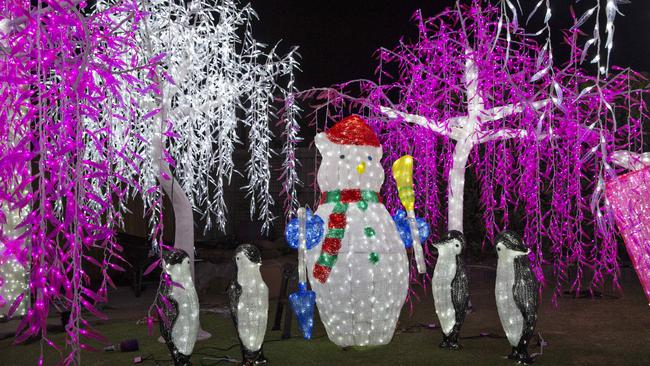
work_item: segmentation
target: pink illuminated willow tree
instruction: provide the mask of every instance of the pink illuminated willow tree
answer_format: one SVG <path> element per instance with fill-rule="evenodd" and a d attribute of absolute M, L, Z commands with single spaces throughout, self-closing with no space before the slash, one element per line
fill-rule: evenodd
<path fill-rule="evenodd" d="M 513 22 L 505 21 L 500 8 L 474 0 L 471 5 L 455 7 L 429 19 L 415 13 L 418 35 L 412 43 L 403 41 L 393 50 L 379 49 L 378 81 L 353 81 L 322 92 L 319 97 L 326 100 L 317 109 L 327 106 L 332 115 L 362 110 L 372 122 L 386 152 L 384 162 L 387 171 L 399 156 L 409 154 L 415 157 L 416 208 L 432 223 L 445 222 L 448 230 L 464 230 L 464 186 L 467 167 L 473 168 L 479 188 L 484 236 L 483 245 L 491 242 L 498 231 L 520 224 L 539 278 L 543 279 L 542 264 L 551 264 L 555 280 L 555 296 L 568 281 L 572 290 L 580 291 L 585 275 L 591 290 L 611 276 L 616 284 L 618 274 L 617 243 L 611 215 L 605 204 L 604 183 L 616 173 L 610 162 L 610 155 L 617 150 L 641 151 L 642 122 L 647 118 L 643 96 L 646 90 L 631 88 L 641 76 L 633 71 L 614 68 L 610 76 L 590 76 L 580 65 L 581 51 L 575 46 L 580 35 L 576 29 L 565 31 L 565 41 L 572 49 L 569 61 L 560 68 L 554 65 L 547 46 L 541 47 Z M 383 193 L 389 207 L 396 210 L 399 206 L 397 188 L 391 181 Z"/>
<path fill-rule="evenodd" d="M 248 130 L 250 158 L 245 168 L 253 213 L 269 228 L 274 217 L 270 212 L 274 201 L 269 191 L 273 107 L 277 97 L 284 96 L 285 154 L 284 174 L 288 208 L 296 206 L 294 187 L 297 182 L 294 148 L 298 140 L 297 107 L 293 102 L 293 72 L 297 65 L 295 50 L 282 57 L 253 39 L 251 24 L 256 15 L 251 7 L 232 0 L 210 2 L 99 0 L 91 11 L 82 0 L 11 0 L 1 4 L 0 65 L 1 69 L 0 182 L 2 265 L 8 257 L 30 273 L 28 290 L 17 288 L 18 278 L 6 282 L 19 294 L 6 305 L 10 317 L 24 309 L 28 298 L 34 301 L 18 326 L 16 342 L 39 336 L 43 343 L 63 352 L 64 345 L 53 342 L 47 335 L 46 320 L 51 307 L 70 311 L 63 364 L 80 364 L 80 350 L 91 349 L 88 340 L 103 340 L 82 314 L 82 310 L 102 319 L 96 303 L 106 302 L 111 270 L 123 270 L 127 266 L 113 233 L 121 227 L 127 202 L 137 195 L 143 199 L 155 249 L 168 249 L 162 241 L 162 199 L 165 194 L 171 198 L 175 219 L 175 246 L 194 256 L 194 210 L 203 213 L 208 225 L 215 220 L 223 230 L 227 214 L 223 193 L 235 169 L 232 155 L 239 141 L 237 133 L 242 126 Z M 89 273 L 95 265 L 103 281 L 92 289 Z M 160 265 L 159 259 L 150 266 L 147 273 Z M 152 311 L 165 312 L 154 305 Z"/>
<path fill-rule="evenodd" d="M 146 180 L 157 175 L 150 144 L 144 135 L 163 128 L 145 118 L 148 112 L 140 101 L 160 92 L 156 64 L 159 56 L 145 57 L 137 36 L 144 14 L 134 1 L 113 1 L 111 6 L 89 14 L 84 12 L 85 3 L 76 0 L 58 1 L 9 0 L 0 4 L 0 17 L 5 25 L 0 36 L 0 199 L 7 212 L 19 212 L 17 225 L 2 225 L 3 258 L 15 258 L 29 270 L 29 288 L 13 301 L 12 309 L 26 297 L 33 299 L 31 305 L 18 325 L 16 343 L 34 337 L 62 353 L 62 364 L 81 364 L 80 351 L 90 349 L 89 340 L 104 340 L 85 318 L 89 315 L 105 318 L 95 305 L 106 301 L 110 270 L 123 270 L 127 263 L 121 256 L 121 247 L 115 242 L 114 233 L 121 223 L 125 200 L 132 191 L 142 194 L 160 216 L 162 196 L 155 179 Z M 70 311 L 70 317 L 65 327 L 65 344 L 56 343 L 47 335 L 47 317 L 52 307 Z M 90 270 L 100 272 L 102 280 L 99 286 L 91 287 Z M 162 233 L 159 216 L 152 235 L 159 239 Z M 45 362 L 41 353 L 39 364 Z"/>

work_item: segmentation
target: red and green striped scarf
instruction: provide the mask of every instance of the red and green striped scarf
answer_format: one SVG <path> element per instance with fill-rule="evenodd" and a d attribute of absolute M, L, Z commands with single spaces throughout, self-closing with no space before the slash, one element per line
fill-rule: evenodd
<path fill-rule="evenodd" d="M 356 203 L 358 208 L 363 211 L 367 210 L 369 202 L 381 202 L 378 193 L 371 190 L 349 189 L 322 192 L 321 196 L 320 204 L 329 203 L 334 203 L 335 205 L 332 212 L 329 216 L 327 232 L 321 248 L 321 252 L 317 262 L 314 266 L 313 273 L 314 277 L 321 283 L 325 283 L 328 279 L 329 275 L 337 260 L 343 237 L 344 238 L 347 220 L 346 219 L 346 213 L 350 203 Z"/>

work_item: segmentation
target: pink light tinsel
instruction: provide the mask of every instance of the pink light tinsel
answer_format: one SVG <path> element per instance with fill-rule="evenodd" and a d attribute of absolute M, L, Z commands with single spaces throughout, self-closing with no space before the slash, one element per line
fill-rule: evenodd
<path fill-rule="evenodd" d="M 141 60 L 136 36 L 142 15 L 136 2 L 124 0 L 91 14 L 84 13 L 85 2 L 73 0 L 41 0 L 35 5 L 26 0 L 8 0 L 0 8 L 0 19 L 9 20 L 8 32 L 0 38 L 0 199 L 12 209 L 28 208 L 30 212 L 20 226 L 26 229 L 23 235 L 6 242 L 4 256 L 15 256 L 30 268 L 29 291 L 34 303 L 17 327 L 16 343 L 35 336 L 56 349 L 61 347 L 48 338 L 46 323 L 50 307 L 71 311 L 70 319 L 65 328 L 68 353 L 61 362 L 65 364 L 80 364 L 80 350 L 89 350 L 88 340 L 104 340 L 84 317 L 82 310 L 103 319 L 95 304 L 106 301 L 107 285 L 113 285 L 108 272 L 113 270 L 122 271 L 128 265 L 120 253 L 122 249 L 114 240 L 114 229 L 122 222 L 121 209 L 130 189 L 136 187 L 144 191 L 155 191 L 157 187 L 143 187 L 136 182 L 142 158 L 134 151 L 145 142 L 134 127 L 143 120 L 136 96 L 158 92 L 155 81 L 155 60 Z M 104 279 L 98 288 L 91 288 L 89 272 L 94 265 Z M 31 245 L 22 246 L 26 239 Z"/>
<path fill-rule="evenodd" d="M 316 111 L 327 111 L 328 121 L 352 113 L 365 114 L 380 137 L 384 152 L 383 162 L 387 176 L 394 161 L 406 153 L 415 157 L 416 211 L 436 227 L 447 222 L 448 185 L 457 141 L 463 141 L 468 115 L 479 108 L 478 127 L 468 135 L 474 139 L 465 166 L 474 170 L 481 208 L 483 247 L 491 244 L 496 233 L 507 228 L 520 231 L 532 252 L 531 257 L 538 279 L 545 280 L 541 265 L 550 264 L 557 298 L 566 283 L 577 292 L 586 283 L 590 289 L 602 285 L 608 276 L 618 285 L 617 243 L 612 218 L 604 204 L 604 181 L 615 173 L 609 164 L 609 154 L 618 149 L 637 151 L 641 149 L 641 122 L 647 118 L 643 95 L 648 90 L 633 87 L 642 77 L 633 71 L 614 68 L 609 77 L 591 76 L 580 68 L 580 51 L 576 45 L 580 33 L 576 30 L 565 32 L 565 41 L 572 49 L 570 60 L 561 68 L 552 66 L 546 49 L 540 47 L 520 28 L 502 21 L 498 8 L 474 0 L 473 5 L 449 9 L 434 17 L 425 18 L 418 12 L 414 17 L 419 32 L 413 43 L 402 41 L 394 50 L 380 49 L 378 53 L 377 82 L 356 80 L 328 89 L 313 90 L 302 95 L 324 101 L 315 107 Z M 390 211 L 399 208 L 397 189 L 393 181 L 387 180 L 382 194 Z M 430 128 L 407 122 L 405 114 L 425 117 Z M 468 100 L 469 79 L 475 80 L 479 104 Z M 497 115 L 500 108 L 508 105 L 517 111 L 490 120 L 487 112 Z M 422 285 L 430 279 L 417 276 L 412 267 L 411 280 Z M 425 251 L 430 266 L 434 265 L 433 250 L 427 244 Z M 388 107 L 402 115 L 388 116 L 382 108 Z M 474 227 L 472 216 L 465 214 L 465 224 Z"/>
<path fill-rule="evenodd" d="M 650 247 L 647 243 L 650 243 L 650 166 L 640 170 L 632 172 L 608 181 L 606 189 L 608 201 L 613 211 L 618 228 L 625 241 L 626 248 L 647 298 L 650 304 Z"/>

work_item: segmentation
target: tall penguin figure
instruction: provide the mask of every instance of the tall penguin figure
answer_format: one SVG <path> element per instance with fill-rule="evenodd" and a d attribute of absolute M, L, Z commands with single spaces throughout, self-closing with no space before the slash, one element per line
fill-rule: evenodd
<path fill-rule="evenodd" d="M 465 243 L 463 233 L 452 229 L 438 242 L 433 245 L 438 251 L 438 256 L 432 279 L 432 291 L 434 298 L 436 313 L 441 324 L 443 339 L 439 346 L 442 348 L 457 349 L 463 348 L 458 343 L 459 334 L 466 315 L 469 299 L 469 285 L 464 262 L 462 256 Z"/>
<path fill-rule="evenodd" d="M 160 321 L 160 332 L 171 354 L 175 366 L 187 366 L 191 365 L 190 359 L 197 335 L 199 324 L 199 303 L 191 273 L 190 258 L 185 251 L 178 249 L 173 249 L 163 255 L 163 266 L 164 276 L 168 277 L 169 281 L 163 281 L 156 301 L 158 307 L 164 314 L 167 321 Z M 176 286 L 170 283 L 181 284 Z"/>
<path fill-rule="evenodd" d="M 536 321 L 539 301 L 539 284 L 532 271 L 528 256 L 530 252 L 519 235 L 510 231 L 504 231 L 496 237 L 496 249 L 498 257 L 497 274 L 495 292 L 498 313 L 503 327 L 509 342 L 513 348 L 508 358 L 527 364 L 532 363 L 533 359 L 528 353 L 528 345 L 533 333 Z"/>
<path fill-rule="evenodd" d="M 234 258 L 237 269 L 236 279 L 231 282 L 228 292 L 231 315 L 238 333 L 243 357 L 243 365 L 262 365 L 267 363 L 262 348 L 267 325 L 268 313 L 268 288 L 263 280 L 260 272 L 261 258 L 260 252 L 255 246 L 248 244 L 243 244 L 236 249 Z"/>

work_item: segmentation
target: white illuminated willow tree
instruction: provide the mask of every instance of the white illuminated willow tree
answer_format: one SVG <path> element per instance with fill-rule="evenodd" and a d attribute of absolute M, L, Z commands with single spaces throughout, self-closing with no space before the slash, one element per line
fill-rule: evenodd
<path fill-rule="evenodd" d="M 250 198 L 251 214 L 263 223 L 262 230 L 268 230 L 274 218 L 272 207 L 275 202 L 269 191 L 271 175 L 270 159 L 274 153 L 271 148 L 273 134 L 271 130 L 276 99 L 283 97 L 286 102 L 284 108 L 287 142 L 283 151 L 286 157 L 284 177 L 290 186 L 286 191 L 290 197 L 296 183 L 294 147 L 297 136 L 297 108 L 293 103 L 293 73 L 298 67 L 294 48 L 285 56 L 277 55 L 275 47 L 269 50 L 253 38 L 252 21 L 257 17 L 250 5 L 240 7 L 238 1 L 224 0 L 215 2 L 192 1 L 147 1 L 142 5 L 147 15 L 142 35 L 143 43 L 151 56 L 161 55 L 159 73 L 161 89 L 148 103 L 155 103 L 157 108 L 143 118 L 159 121 L 160 128 L 153 136 L 153 156 L 159 172 L 159 181 L 165 193 L 171 200 L 175 218 L 174 246 L 184 250 L 194 259 L 194 211 L 201 212 L 209 228 L 214 221 L 223 232 L 228 217 L 224 191 L 236 170 L 233 154 L 241 141 L 238 132 L 243 127 L 248 133 L 247 143 L 250 157 L 244 169 L 249 182 L 244 188 Z"/>
<path fill-rule="evenodd" d="M 233 155 L 238 144 L 241 145 L 238 128 L 245 127 L 248 133 L 247 145 L 250 156 L 245 172 L 249 182 L 245 188 L 250 198 L 251 214 L 263 222 L 263 230 L 268 230 L 274 218 L 271 208 L 275 202 L 269 192 L 271 173 L 270 159 L 273 154 L 270 145 L 273 135 L 271 128 L 274 116 L 274 101 L 283 96 L 287 98 L 293 91 L 293 73 L 297 66 L 295 48 L 283 57 L 276 54 L 275 48 L 265 51 L 266 47 L 253 38 L 251 22 L 257 16 L 249 4 L 239 8 L 238 1 L 225 0 L 210 2 L 193 1 L 147 2 L 142 6 L 148 14 L 143 39 L 151 55 L 162 55 L 160 72 L 162 88 L 156 98 L 159 108 L 145 118 L 157 118 L 162 128 L 154 153 L 159 165 L 161 185 L 172 200 L 176 226 L 175 245 L 193 253 L 193 210 L 202 213 L 209 228 L 214 221 L 221 230 L 225 230 L 227 211 L 224 190 L 236 170 Z M 287 123 L 292 128 L 296 127 L 295 113 Z M 163 146 L 162 138 L 168 138 L 168 146 Z M 286 80 L 286 88 L 280 84 Z"/>

